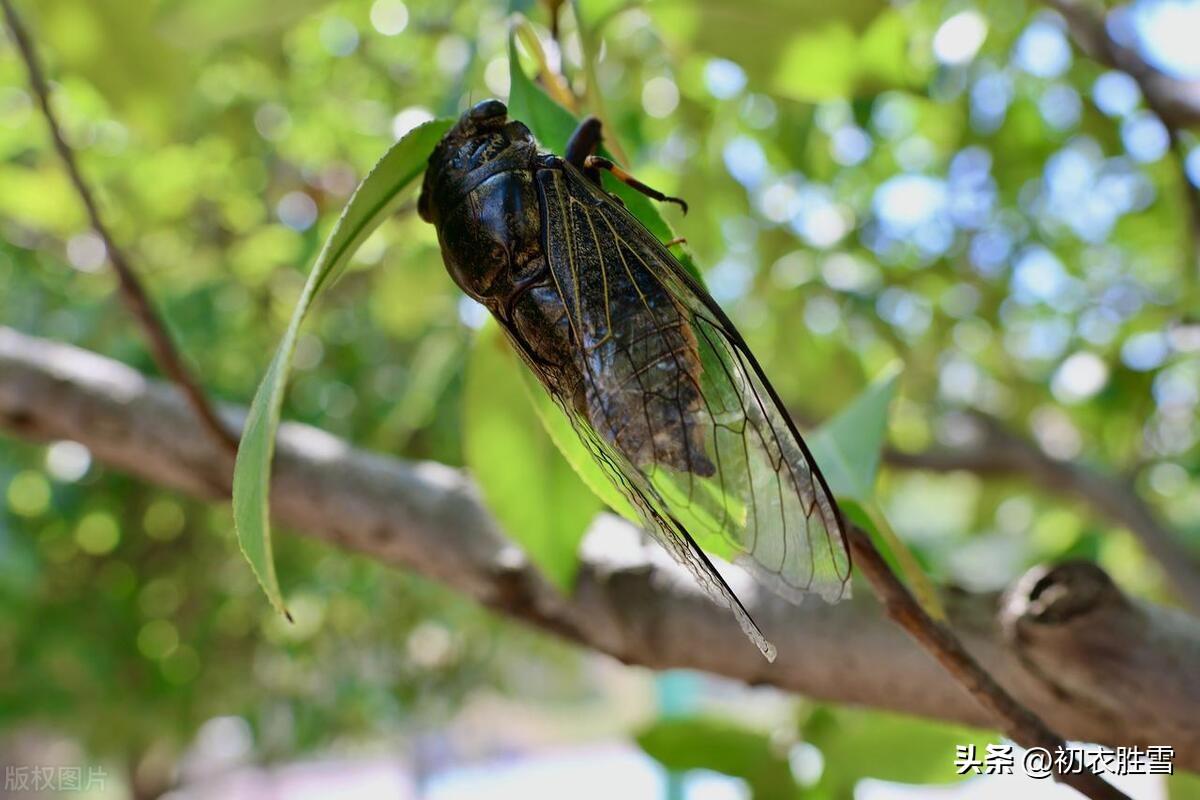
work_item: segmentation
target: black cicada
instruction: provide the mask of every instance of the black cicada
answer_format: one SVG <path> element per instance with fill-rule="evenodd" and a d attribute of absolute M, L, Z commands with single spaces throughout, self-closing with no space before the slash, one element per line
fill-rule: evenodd
<path fill-rule="evenodd" d="M 743 557 L 738 560 L 784 598 L 797 602 L 804 593 L 815 593 L 832 603 L 847 594 L 850 565 L 842 519 L 828 486 L 756 360 L 728 317 L 657 239 L 600 182 L 601 169 L 656 199 L 682 202 L 652 190 L 597 154 L 601 127 L 595 119 L 584 120 L 570 140 L 564 158 L 541 150 L 525 124 L 508 118 L 504 103 L 487 99 L 466 112 L 431 154 L 419 203 L 421 217 L 436 226 L 445 264 L 456 283 L 494 315 L 528 366 L 561 407 L 599 464 L 644 518 L 647 528 L 719 603 L 730 607 L 749 636 L 770 659 L 775 651 L 696 542 L 694 535 L 722 535 Z"/>

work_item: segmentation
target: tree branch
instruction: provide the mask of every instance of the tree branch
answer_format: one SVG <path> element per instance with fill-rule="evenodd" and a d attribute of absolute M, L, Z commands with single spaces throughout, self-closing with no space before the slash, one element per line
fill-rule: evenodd
<path fill-rule="evenodd" d="M 569 598 L 556 591 L 500 533 L 471 482 L 458 471 L 438 464 L 414 463 L 363 452 L 320 430 L 286 423 L 280 431 L 272 491 L 275 518 L 290 528 L 440 581 L 483 605 L 630 663 L 658 669 L 681 667 L 700 669 L 755 684 L 769 684 L 824 700 L 870 706 L 982 726 L 994 725 L 993 717 L 962 687 L 946 679 L 932 660 L 883 617 L 879 604 L 861 596 L 831 607 L 815 603 L 796 608 L 761 591 L 739 571 L 728 573 L 737 592 L 780 649 L 777 661 L 769 665 L 745 640 L 735 621 L 718 612 L 691 580 L 656 549 L 643 547 L 636 528 L 612 516 L 600 516 L 585 543 L 577 586 Z M 1118 745 L 1170 744 L 1180 767 L 1200 770 L 1200 681 L 1200 622 L 1181 613 L 1129 599 L 1092 565 L 1074 564 L 1028 574 L 1004 596 L 946 593 L 952 630 L 998 682 L 1068 738 Z M 231 472 L 227 460 L 175 392 L 125 366 L 89 352 L 0 328 L 0 429 L 30 440 L 72 439 L 88 446 L 96 460 L 160 485 L 212 500 L 227 498 Z M 225 409 L 225 420 L 239 424 L 244 412 Z"/>
<path fill-rule="evenodd" d="M 1178 534 L 1162 524 L 1148 505 L 1128 482 L 1116 476 L 1102 473 L 1077 462 L 1053 458 L 1032 442 L 1007 429 L 999 420 L 978 412 L 966 412 L 954 420 L 961 427 L 966 443 L 961 446 L 937 448 L 911 453 L 890 449 L 884 452 L 884 461 L 894 467 L 939 472 L 968 471 L 984 477 L 1000 475 L 1021 476 L 1040 488 L 1073 496 L 1110 520 L 1127 528 L 1158 562 L 1180 598 L 1193 610 L 1200 611 L 1200 566 L 1195 553 L 1187 548 Z"/>
<path fill-rule="evenodd" d="M 83 177 L 72 149 L 63 135 L 50 101 L 50 91 L 40 65 L 34 45 L 10 0 L 0 1 L 12 39 L 28 73 L 29 83 L 50 131 L 55 148 L 65 167 L 72 185 L 84 206 L 92 228 L 104 244 L 107 256 L 117 275 L 121 297 L 149 340 L 153 357 L 160 370 L 182 390 L 193 410 L 204 426 L 229 454 L 237 453 L 238 440 L 222 423 L 212 408 L 198 381 L 191 375 L 125 253 L 116 243 L 101 215 L 93 194 Z"/>
<path fill-rule="evenodd" d="M 1072 37 L 1083 52 L 1100 63 L 1128 74 L 1136 81 L 1151 112 L 1157 116 L 1167 130 L 1172 150 L 1179 163 L 1179 170 L 1188 218 L 1188 250 L 1191 255 L 1193 272 L 1200 270 L 1200 188 L 1191 183 L 1187 175 L 1184 162 L 1187 155 L 1180 129 L 1200 123 L 1200 80 L 1180 80 L 1167 76 L 1145 61 L 1137 51 L 1116 41 L 1108 30 L 1107 18 L 1102 9 L 1090 7 L 1080 0 L 1042 0 L 1064 18 Z"/>
<path fill-rule="evenodd" d="M 931 618 L 902 583 L 873 544 L 869 536 L 856 526 L 851 526 L 850 541 L 857 570 L 869 581 L 890 617 L 942 665 L 992 716 L 1006 736 L 1026 749 L 1041 748 L 1053 754 L 1067 749 L 1066 742 L 994 679 L 966 649 L 951 629 Z M 1055 759 L 1053 773 L 1055 780 L 1071 787 L 1090 798 L 1128 799 L 1123 793 L 1090 770 L 1075 771 L 1062 765 Z"/>

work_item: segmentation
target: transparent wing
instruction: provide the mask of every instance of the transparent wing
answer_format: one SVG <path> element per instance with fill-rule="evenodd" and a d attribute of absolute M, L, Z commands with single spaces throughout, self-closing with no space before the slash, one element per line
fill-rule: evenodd
<path fill-rule="evenodd" d="M 649 232 L 618 204 L 569 166 L 538 171 L 544 251 L 572 328 L 583 386 L 575 396 L 557 398 L 602 467 L 642 514 L 652 534 L 717 599 L 734 611 L 749 635 L 763 648 L 766 641 L 700 548 L 731 556 L 771 589 L 794 602 L 813 592 L 831 603 L 847 595 L 850 566 L 841 517 L 821 474 L 758 364 L 733 324 L 705 291 Z"/>

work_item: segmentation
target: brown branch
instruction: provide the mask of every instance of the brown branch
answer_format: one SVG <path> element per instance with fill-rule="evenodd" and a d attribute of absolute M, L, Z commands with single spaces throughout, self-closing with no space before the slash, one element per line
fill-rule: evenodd
<path fill-rule="evenodd" d="M 50 131 L 55 148 L 67 171 L 70 181 L 84 206 L 92 228 L 104 244 L 108 259 L 116 273 L 121 297 L 148 339 L 154 360 L 160 370 L 182 390 L 194 412 L 206 428 L 228 453 L 237 453 L 238 440 L 218 418 L 199 383 L 190 373 L 126 255 L 115 241 L 101 215 L 93 194 L 83 177 L 72 149 L 65 139 L 51 104 L 49 87 L 45 78 L 32 40 L 10 0 L 0 0 L 12 39 L 28 73 L 29 83 Z"/>
<path fill-rule="evenodd" d="M 754 684 L 768 684 L 823 700 L 875 707 L 980 726 L 994 726 L 996 718 L 959 684 L 945 679 L 936 662 L 883 615 L 914 613 L 903 598 L 883 609 L 864 593 L 833 607 L 815 602 L 796 607 L 756 589 L 743 573 L 727 573 L 748 608 L 780 650 L 776 663 L 769 664 L 746 642 L 736 622 L 715 610 L 701 590 L 657 550 L 643 547 L 636 528 L 614 517 L 602 515 L 585 541 L 575 590 L 564 597 L 503 537 L 468 477 L 440 464 L 408 462 L 359 451 L 340 439 L 307 426 L 285 423 L 280 432 L 271 494 L 275 520 L 295 530 L 439 581 L 490 608 L 629 663 L 660 669 L 691 667 Z M 1004 595 L 946 592 L 949 627 L 976 664 L 985 664 L 994 681 L 1066 737 L 1113 746 L 1172 745 L 1179 768 L 1200 769 L 1200 681 L 1200 621 L 1175 611 L 1129 599 L 1092 565 L 1075 564 L 1033 573 Z M 96 462 L 199 497 L 220 500 L 228 497 L 231 467 L 177 394 L 115 361 L 72 347 L 0 329 L 0 429 L 30 441 L 70 439 L 88 446 Z M 878 568 L 868 554 L 856 553 L 861 573 Z M 245 412 L 227 408 L 225 419 L 239 422 Z M 956 669 L 974 670 L 959 652 Z"/>
<path fill-rule="evenodd" d="M 1124 46 L 1112 39 L 1108 32 L 1103 8 L 1099 5 L 1091 6 L 1080 0 L 1042 0 L 1063 17 L 1075 42 L 1085 54 L 1105 65 L 1125 72 L 1137 81 L 1148 103 L 1169 127 L 1187 127 L 1200 123 L 1200 80 L 1181 80 L 1164 74 L 1145 61 L 1135 49 Z"/>
<path fill-rule="evenodd" d="M 1011 475 L 1023 477 L 1040 488 L 1073 496 L 1110 520 L 1127 528 L 1157 561 L 1181 600 L 1194 610 L 1200 611 L 1200 566 L 1195 553 L 1187 548 L 1179 535 L 1160 522 L 1150 507 L 1137 493 L 1127 480 L 1100 472 L 1081 463 L 1053 458 L 1032 442 L 1007 429 L 999 420 L 978 412 L 967 412 L 956 419 L 968 441 L 962 446 L 935 448 L 912 454 L 890 449 L 884 452 L 884 461 L 893 467 L 941 472 L 968 471 L 982 476 Z"/>
<path fill-rule="evenodd" d="M 1188 219 L 1187 247 L 1194 272 L 1200 270 L 1200 188 L 1191 183 L 1186 173 L 1185 162 L 1188 153 L 1180 129 L 1200 123 L 1200 80 L 1182 81 L 1167 76 L 1145 61 L 1137 51 L 1116 41 L 1108 31 L 1106 17 L 1102 9 L 1089 7 L 1079 0 L 1042 0 L 1063 17 L 1074 41 L 1083 52 L 1100 63 L 1128 74 L 1136 81 L 1150 111 L 1156 115 L 1167 130 L 1173 154 L 1177 161 Z"/>
<path fill-rule="evenodd" d="M 1001 686 L 963 646 L 953 632 L 930 617 L 896 576 L 865 532 L 853 525 L 850 532 L 850 542 L 856 568 L 870 583 L 889 616 L 942 665 L 999 724 L 999 728 L 1009 739 L 1026 748 L 1043 748 L 1052 754 L 1067 748 L 1066 742 Z M 1056 781 L 1070 786 L 1089 798 L 1128 798 L 1125 794 L 1089 770 L 1076 772 L 1064 769 L 1055 758 L 1053 772 Z"/>

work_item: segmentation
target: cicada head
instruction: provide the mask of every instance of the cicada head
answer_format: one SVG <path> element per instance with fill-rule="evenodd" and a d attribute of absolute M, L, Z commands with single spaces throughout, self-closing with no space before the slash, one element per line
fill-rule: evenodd
<path fill-rule="evenodd" d="M 417 209 L 424 220 L 436 224 L 439 217 L 464 197 L 483 175 L 479 171 L 509 151 L 513 144 L 534 145 L 534 139 L 528 128 L 522 122 L 508 120 L 506 104 L 494 98 L 478 103 L 464 113 L 457 122 L 444 136 L 430 156 Z"/>

